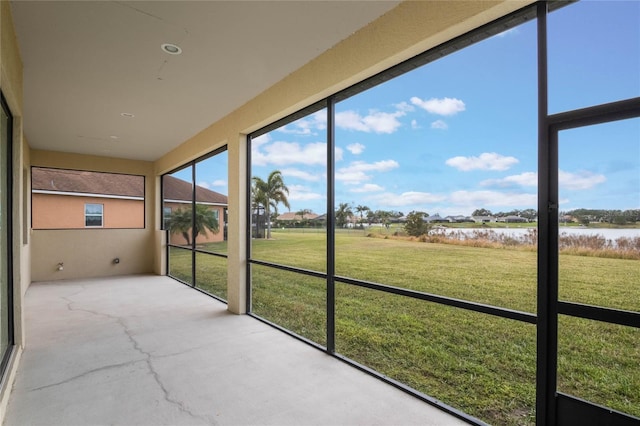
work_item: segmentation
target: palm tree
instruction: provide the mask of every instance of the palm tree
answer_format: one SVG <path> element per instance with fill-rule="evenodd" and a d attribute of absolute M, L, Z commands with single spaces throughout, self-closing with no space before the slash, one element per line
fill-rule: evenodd
<path fill-rule="evenodd" d="M 206 234 L 207 230 L 215 234 L 219 232 L 219 223 L 215 216 L 214 211 L 210 209 L 207 205 L 201 204 L 196 204 L 195 215 L 195 225 L 193 228 L 193 239 L 195 243 L 198 234 Z"/>
<path fill-rule="evenodd" d="M 190 232 L 192 233 L 194 242 L 199 234 L 204 233 L 208 230 L 215 234 L 219 232 L 219 223 L 215 216 L 214 211 L 210 209 L 204 204 L 196 204 L 195 215 L 195 227 L 193 224 L 193 216 L 191 208 L 180 208 L 170 214 L 167 224 L 167 228 L 172 233 L 181 233 L 185 239 L 188 245 L 191 245 Z"/>
<path fill-rule="evenodd" d="M 253 184 L 252 191 L 254 198 L 254 203 L 265 207 L 265 214 L 267 218 L 267 239 L 271 238 L 271 207 L 277 214 L 277 207 L 281 202 L 290 210 L 290 205 L 287 198 L 289 192 L 288 188 L 285 184 L 280 170 L 274 170 L 269 175 L 266 181 L 256 176 L 253 177 Z"/>
<path fill-rule="evenodd" d="M 360 221 L 362 224 L 363 218 L 363 214 L 368 211 L 370 210 L 368 206 L 359 205 L 357 206 L 356 206 L 355 210 L 360 216 Z"/>
<path fill-rule="evenodd" d="M 260 238 L 260 230 L 261 220 L 260 209 L 267 204 L 266 194 L 261 191 L 255 184 L 255 177 L 254 179 L 254 183 L 251 187 L 251 204 L 252 210 L 256 212 L 255 224 L 256 226 L 255 234 L 255 238 Z"/>
<path fill-rule="evenodd" d="M 190 207 L 185 209 L 179 208 L 171 213 L 167 220 L 167 228 L 171 234 L 177 233 L 181 233 L 186 241 L 187 245 L 191 245 L 189 232 L 191 228 L 192 224 L 192 216 Z"/>
<path fill-rule="evenodd" d="M 349 204 L 347 203 L 340 203 L 335 213 L 336 225 L 340 227 L 344 227 L 348 219 L 354 215 Z"/>
<path fill-rule="evenodd" d="M 313 212 L 309 209 L 301 209 L 295 214 L 298 215 L 301 217 L 301 223 L 303 227 L 305 223 L 305 219 L 304 216 L 312 213 Z"/>

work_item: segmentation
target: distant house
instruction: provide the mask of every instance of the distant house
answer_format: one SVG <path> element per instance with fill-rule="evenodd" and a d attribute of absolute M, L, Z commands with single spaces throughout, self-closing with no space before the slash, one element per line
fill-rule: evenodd
<path fill-rule="evenodd" d="M 214 213 L 219 225 L 219 232 L 214 234 L 208 231 L 203 234 L 199 234 L 196 239 L 196 243 L 218 242 L 226 240 L 226 212 L 228 205 L 228 200 L 227 196 L 200 186 L 196 186 L 196 203 L 207 205 Z M 163 218 L 166 222 L 172 213 L 180 209 L 191 208 L 193 196 L 193 189 L 190 182 L 187 182 L 169 175 L 165 175 L 162 182 L 164 199 L 163 212 Z M 185 245 L 187 242 L 181 233 L 171 233 L 169 243 L 179 245 Z"/>
<path fill-rule="evenodd" d="M 428 223 L 447 223 L 450 221 L 446 219 L 441 217 L 438 213 L 434 215 L 423 218 L 424 221 Z"/>
<path fill-rule="evenodd" d="M 497 222 L 512 223 L 523 223 L 530 222 L 526 218 L 518 216 L 512 215 L 508 215 L 510 216 L 506 216 L 497 218 Z"/>
<path fill-rule="evenodd" d="M 144 176 L 34 167 L 32 171 L 32 228 L 37 229 L 110 229 L 145 228 L 144 192 L 145 188 Z M 191 207 L 192 191 L 191 184 L 171 176 L 164 176 L 163 185 L 165 202 L 164 207 L 164 220 L 168 218 L 173 211 Z M 197 242 L 209 242 L 220 241 L 224 239 L 225 212 L 227 207 L 227 196 L 198 186 L 196 186 L 196 199 L 199 204 L 204 204 L 213 210 L 221 229 L 217 234 L 207 233 L 198 236 Z M 187 242 L 180 233 L 170 235 L 170 243 L 179 245 Z"/>
<path fill-rule="evenodd" d="M 298 213 L 291 212 L 287 212 L 277 216 L 276 220 L 281 221 L 287 222 L 291 222 L 291 223 L 300 221 L 305 220 L 312 220 L 317 219 L 318 215 L 314 213 L 309 213 L 302 216 Z"/>
<path fill-rule="evenodd" d="M 497 221 L 497 218 L 493 216 L 473 216 L 472 219 L 477 223 L 492 223 Z"/>
<path fill-rule="evenodd" d="M 32 228 L 37 229 L 70 229 L 93 228 L 145 228 L 144 199 L 145 180 L 142 176 L 35 167 L 32 170 Z"/>
<path fill-rule="evenodd" d="M 444 219 L 451 223 L 464 223 L 468 222 L 472 223 L 476 221 L 472 218 L 472 217 L 460 215 L 455 215 L 457 216 L 448 216 Z"/>
<path fill-rule="evenodd" d="M 317 224 L 326 224 L 327 218 L 326 212 L 325 214 L 322 214 L 315 217 L 312 221 L 313 222 Z"/>

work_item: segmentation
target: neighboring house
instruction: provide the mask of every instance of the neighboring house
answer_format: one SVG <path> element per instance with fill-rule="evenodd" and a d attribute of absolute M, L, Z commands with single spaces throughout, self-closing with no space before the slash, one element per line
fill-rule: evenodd
<path fill-rule="evenodd" d="M 441 217 L 439 214 L 437 214 L 423 218 L 424 221 L 428 223 L 442 223 L 449 222 L 449 220 Z"/>
<path fill-rule="evenodd" d="M 145 228 L 144 199 L 145 180 L 143 176 L 34 167 L 32 171 L 32 229 L 71 229 L 94 228 Z"/>
<path fill-rule="evenodd" d="M 497 222 L 514 223 L 524 223 L 528 222 L 528 219 L 518 216 L 512 215 L 508 215 L 510 216 L 501 217 L 497 219 Z"/>
<path fill-rule="evenodd" d="M 492 216 L 472 216 L 473 220 L 477 223 L 492 223 L 496 222 L 496 217 Z"/>
<path fill-rule="evenodd" d="M 314 213 L 309 213 L 304 215 L 304 219 L 299 213 L 287 212 L 277 216 L 276 220 L 286 222 L 293 223 L 298 221 L 307 220 L 312 220 L 317 219 L 318 215 Z"/>
<path fill-rule="evenodd" d="M 145 182 L 143 176 L 35 167 L 32 170 L 32 228 L 37 229 L 68 229 L 103 228 L 108 229 L 145 228 L 144 198 Z M 219 224 L 219 232 L 215 234 L 208 232 L 198 235 L 197 243 L 224 241 L 225 235 L 227 196 L 197 185 L 196 190 L 196 201 L 212 209 Z M 165 196 L 164 213 L 165 221 L 172 212 L 182 208 L 190 208 L 192 196 L 191 184 L 171 176 L 164 176 L 163 187 Z M 170 235 L 170 244 L 185 245 L 186 241 L 180 233 Z"/>
<path fill-rule="evenodd" d="M 209 231 L 199 234 L 196 239 L 196 243 L 220 242 L 226 240 L 226 212 L 228 205 L 228 200 L 227 196 L 200 186 L 196 186 L 196 203 L 206 205 L 213 211 L 219 225 L 219 232 L 214 234 Z M 169 175 L 165 175 L 162 183 L 164 196 L 163 213 L 163 217 L 165 224 L 172 212 L 180 209 L 191 208 L 193 196 L 193 190 L 190 182 L 187 182 Z M 187 242 L 181 233 L 170 233 L 168 244 L 185 245 Z"/>
<path fill-rule="evenodd" d="M 467 222 L 472 223 L 476 221 L 472 218 L 472 217 L 460 215 L 455 215 L 457 216 L 449 216 L 445 217 L 445 220 L 449 221 L 451 223 L 463 223 Z"/>

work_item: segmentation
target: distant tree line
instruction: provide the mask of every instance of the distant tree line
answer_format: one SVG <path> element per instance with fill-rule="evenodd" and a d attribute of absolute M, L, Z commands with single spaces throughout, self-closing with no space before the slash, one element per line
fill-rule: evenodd
<path fill-rule="evenodd" d="M 559 214 L 560 218 L 571 218 L 579 223 L 586 224 L 594 222 L 605 223 L 609 223 L 619 225 L 634 223 L 640 221 L 640 209 L 618 210 L 594 209 L 586 209 L 582 208 L 568 211 L 561 211 Z M 491 216 L 496 217 L 519 216 L 527 219 L 533 221 L 537 219 L 537 210 L 533 209 L 527 209 L 521 210 L 515 209 L 510 211 L 494 213 L 487 209 L 481 208 L 473 211 L 472 216 Z"/>
<path fill-rule="evenodd" d="M 522 210 L 516 209 L 510 211 L 504 212 L 500 212 L 494 213 L 487 209 L 481 208 L 483 209 L 477 209 L 473 211 L 472 216 L 489 216 L 498 217 L 517 216 L 528 219 L 530 221 L 535 221 L 537 218 L 537 209 L 526 209 Z"/>
<path fill-rule="evenodd" d="M 364 205 L 357 205 L 356 207 L 352 207 L 349 203 L 339 203 L 338 207 L 335 212 L 336 226 L 341 227 L 346 226 L 349 222 L 353 223 L 354 219 L 359 224 L 381 224 L 386 226 L 404 216 L 403 212 L 390 210 L 373 210 Z"/>
<path fill-rule="evenodd" d="M 577 209 L 564 212 L 560 212 L 560 217 L 572 217 L 577 221 L 585 225 L 593 222 L 606 223 L 621 225 L 635 223 L 640 221 L 640 209 L 618 210 L 590 209 Z"/>

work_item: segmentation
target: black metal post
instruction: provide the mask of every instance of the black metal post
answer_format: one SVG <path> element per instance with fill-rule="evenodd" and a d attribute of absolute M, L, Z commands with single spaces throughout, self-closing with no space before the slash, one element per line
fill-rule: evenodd
<path fill-rule="evenodd" d="M 556 385 L 557 351 L 557 216 L 558 212 L 557 183 L 557 144 L 551 142 L 548 118 L 548 75 L 547 52 L 547 1 L 537 3 L 538 76 L 538 215 L 539 221 L 537 302 L 538 300 L 536 391 L 536 425 L 541 426 L 553 426 L 556 422 L 555 397 Z"/>
<path fill-rule="evenodd" d="M 192 261 L 191 268 L 192 273 L 191 274 L 192 281 L 191 286 L 196 288 L 196 238 L 197 234 L 195 233 L 196 227 L 196 175 L 195 162 L 191 162 L 192 180 L 192 201 L 191 205 L 192 209 L 192 225 L 191 232 L 192 236 L 191 249 L 191 257 Z"/>
<path fill-rule="evenodd" d="M 335 112 L 335 100 L 332 96 L 327 99 L 327 216 L 327 270 L 326 313 L 327 317 L 326 321 L 327 327 L 327 352 L 332 354 L 335 353 L 335 250 L 335 180 L 334 176 L 335 168 L 335 124 L 334 120 Z"/>
<path fill-rule="evenodd" d="M 251 186 L 252 186 L 251 167 L 251 154 L 252 148 L 251 146 L 252 138 L 249 134 L 246 139 L 247 144 L 246 149 L 245 200 L 246 206 L 245 210 L 246 212 L 245 219 L 246 223 L 245 236 L 246 241 L 245 252 L 246 257 L 245 268 L 245 293 L 246 313 L 252 313 L 252 292 L 251 265 L 250 261 L 251 257 L 252 225 L 252 218 L 253 208 L 251 199 L 252 195 Z"/>

